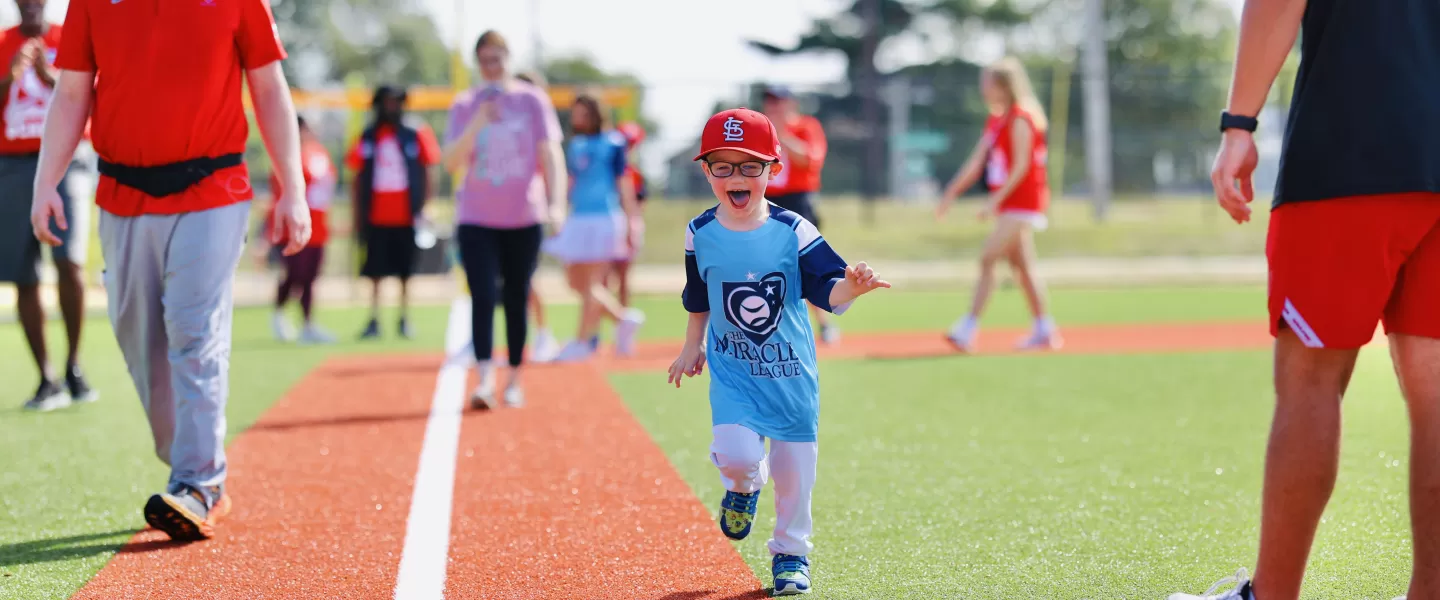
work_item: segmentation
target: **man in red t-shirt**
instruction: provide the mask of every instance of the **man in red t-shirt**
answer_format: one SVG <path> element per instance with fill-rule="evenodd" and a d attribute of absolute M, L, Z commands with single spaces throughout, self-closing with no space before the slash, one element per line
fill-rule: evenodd
<path fill-rule="evenodd" d="M 782 86 L 770 86 L 764 91 L 763 102 L 764 112 L 778 130 L 781 147 L 780 162 L 785 167 L 770 181 L 765 195 L 770 202 L 795 213 L 819 228 L 820 220 L 814 209 L 814 202 L 821 185 L 821 174 L 828 149 L 828 143 L 820 122 L 812 116 L 802 114 L 792 91 Z M 819 325 L 821 341 L 827 344 L 838 343 L 840 332 L 826 313 L 811 305 L 810 310 L 813 320 Z"/>
<path fill-rule="evenodd" d="M 295 112 L 280 62 L 285 57 L 267 0 L 195 0 L 193 4 L 163 0 L 70 0 L 56 66 L 61 69 L 46 122 L 35 181 L 31 223 L 36 237 L 50 245 L 61 244 L 48 225 L 53 217 L 61 230 L 69 229 L 57 189 L 85 128 L 87 115 L 93 117 L 93 145 L 98 154 L 101 177 L 96 195 L 111 321 L 115 335 L 147 414 L 157 455 L 172 468 L 165 492 L 151 496 L 143 511 L 146 522 L 179 541 L 212 537 L 215 520 L 227 512 L 225 436 L 233 303 L 233 275 L 245 243 L 252 188 L 243 156 L 249 131 L 240 92 L 247 82 L 258 122 L 282 188 L 271 236 L 289 239 L 285 254 L 294 254 L 306 245 L 312 230 L 306 206 Z"/>
<path fill-rule="evenodd" d="M 373 339 L 379 336 L 379 292 L 381 280 L 388 277 L 398 278 L 401 286 L 401 313 L 398 324 L 399 334 L 407 340 L 414 336 L 408 321 L 408 280 L 412 276 L 416 260 L 416 227 L 427 227 L 422 214 L 430 192 L 429 169 L 440 162 L 441 150 L 434 132 L 426 124 L 406 122 L 404 111 L 407 94 L 403 89 L 382 85 L 375 92 L 372 103 L 374 119 L 357 138 L 346 158 L 346 165 L 354 174 L 352 186 L 356 236 L 366 252 L 360 275 L 372 281 L 371 317 L 360 339 Z"/>
<path fill-rule="evenodd" d="M 15 0 L 21 19 L 19 25 L 0 32 L 0 58 L 11 66 L 0 78 L 0 211 L 0 281 L 15 283 L 19 320 L 41 376 L 39 387 L 23 407 L 29 410 L 48 411 L 99 398 L 89 386 L 77 364 L 84 309 L 84 286 L 83 267 L 87 252 L 88 232 L 88 210 L 76 210 L 69 193 L 68 181 L 62 179 L 58 190 L 64 201 L 64 213 L 73 229 L 50 228 L 61 244 L 50 249 L 56 271 L 61 311 L 68 335 L 69 349 L 62 380 L 57 378 L 49 362 L 44 323 L 46 318 L 40 295 L 42 247 L 30 232 L 29 209 L 44 123 L 58 72 L 52 64 L 61 39 L 62 27 L 44 22 L 45 0 Z"/>

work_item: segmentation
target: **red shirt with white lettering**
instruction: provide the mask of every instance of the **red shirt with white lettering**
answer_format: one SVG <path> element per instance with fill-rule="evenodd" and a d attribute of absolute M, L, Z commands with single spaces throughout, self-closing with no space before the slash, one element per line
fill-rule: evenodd
<path fill-rule="evenodd" d="M 55 66 L 64 70 L 95 74 L 95 93 L 92 110 L 94 147 L 102 159 L 116 164 L 145 167 L 244 152 L 249 132 L 241 97 L 245 73 L 285 59 L 267 0 L 70 0 Z M 102 209 L 119 216 L 197 212 L 249 200 L 254 197 L 247 167 L 243 165 L 219 170 L 193 188 L 159 199 L 101 176 L 95 199 Z"/>
<path fill-rule="evenodd" d="M 3 126 L 3 131 L 0 135 L 0 155 L 18 155 L 33 154 L 39 151 L 45 118 L 54 89 L 40 79 L 34 68 L 30 67 L 25 70 L 21 77 L 12 81 L 0 103 L 0 122 Z M 18 26 L 0 32 L 0 64 L 10 65 L 19 51 L 30 39 L 23 35 Z M 47 51 L 43 61 L 53 64 L 60 43 L 62 26 L 50 25 L 41 37 L 45 44 Z"/>
<path fill-rule="evenodd" d="M 413 225 L 413 216 L 409 195 L 410 184 L 405 156 L 392 127 L 383 125 L 377 128 L 374 152 L 373 193 L 370 206 L 369 224 L 382 227 L 405 227 Z M 441 151 L 437 137 L 428 126 L 422 124 L 417 127 L 419 159 L 424 166 L 429 167 L 439 163 Z M 357 138 L 346 158 L 346 166 L 357 173 L 364 161 L 362 149 L 363 140 Z"/>

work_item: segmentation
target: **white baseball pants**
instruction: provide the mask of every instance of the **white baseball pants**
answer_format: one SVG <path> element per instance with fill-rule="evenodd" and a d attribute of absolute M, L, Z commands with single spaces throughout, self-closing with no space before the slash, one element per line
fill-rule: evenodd
<path fill-rule="evenodd" d="M 766 439 L 754 431 L 741 425 L 718 425 L 713 428 L 711 460 L 719 468 L 722 483 L 728 491 L 748 493 L 761 490 L 773 474 L 776 518 L 776 527 L 767 545 L 772 554 L 808 555 L 814 547 L 810 539 L 812 531 L 812 498 L 818 458 L 818 442 L 786 442 L 770 439 L 768 455 L 765 446 Z"/>

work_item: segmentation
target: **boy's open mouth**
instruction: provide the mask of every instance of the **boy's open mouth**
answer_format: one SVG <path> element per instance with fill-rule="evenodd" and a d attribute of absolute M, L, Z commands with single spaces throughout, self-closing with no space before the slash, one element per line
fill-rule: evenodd
<path fill-rule="evenodd" d="M 732 205 L 737 208 L 744 208 L 750 200 L 751 192 L 747 190 L 732 190 L 727 191 L 727 195 Z"/>

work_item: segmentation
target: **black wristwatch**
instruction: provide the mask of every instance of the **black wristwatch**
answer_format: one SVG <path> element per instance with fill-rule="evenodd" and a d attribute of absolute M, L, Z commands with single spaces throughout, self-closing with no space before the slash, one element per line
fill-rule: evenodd
<path fill-rule="evenodd" d="M 1254 117 L 1236 115 L 1226 112 L 1222 112 L 1220 122 L 1220 131 L 1223 132 L 1230 129 L 1238 129 L 1250 132 L 1254 132 L 1258 127 L 1258 120 Z"/>

